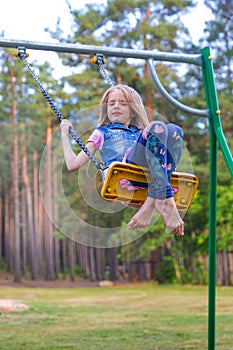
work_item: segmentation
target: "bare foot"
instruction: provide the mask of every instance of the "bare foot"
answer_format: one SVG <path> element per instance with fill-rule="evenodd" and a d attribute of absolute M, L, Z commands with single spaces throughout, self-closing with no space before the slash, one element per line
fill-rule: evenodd
<path fill-rule="evenodd" d="M 173 197 L 164 200 L 160 200 L 156 199 L 155 202 L 155 208 L 161 215 L 165 223 L 168 230 L 173 233 L 179 236 L 183 236 L 184 234 L 184 224 L 180 216 L 178 211 Z"/>
<path fill-rule="evenodd" d="M 130 229 L 143 228 L 148 227 L 150 223 L 155 209 L 162 217 L 164 221 L 169 232 L 171 232 L 179 236 L 184 236 L 184 224 L 180 216 L 178 211 L 173 197 L 163 200 L 155 199 L 148 196 L 144 203 L 128 224 L 128 228 Z"/>
<path fill-rule="evenodd" d="M 128 224 L 128 228 L 131 229 L 142 228 L 146 227 L 150 224 L 155 208 L 155 199 L 150 197 L 147 197 L 146 201 L 144 203 Z"/>

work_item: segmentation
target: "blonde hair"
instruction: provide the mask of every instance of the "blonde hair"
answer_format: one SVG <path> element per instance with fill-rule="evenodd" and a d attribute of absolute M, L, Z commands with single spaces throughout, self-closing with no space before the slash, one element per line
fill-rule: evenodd
<path fill-rule="evenodd" d="M 148 124 L 149 123 L 146 111 L 142 101 L 142 99 L 138 92 L 136 90 L 129 86 L 124 84 L 119 84 L 117 85 L 109 88 L 104 94 L 101 99 L 100 104 L 100 112 L 98 126 L 105 125 L 110 123 L 107 112 L 107 106 L 109 98 L 110 93 L 115 90 L 117 89 L 121 91 L 124 95 L 130 107 L 132 115 L 132 124 L 140 129 L 144 129 Z"/>

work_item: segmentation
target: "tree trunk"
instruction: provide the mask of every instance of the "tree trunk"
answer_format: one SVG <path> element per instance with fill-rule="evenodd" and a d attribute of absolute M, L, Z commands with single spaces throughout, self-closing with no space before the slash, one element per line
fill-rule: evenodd
<path fill-rule="evenodd" d="M 7 271 L 11 270 L 10 269 L 10 263 L 9 265 L 10 259 L 10 239 L 11 241 L 10 232 L 11 228 L 10 227 L 10 193 L 7 193 L 6 191 L 4 203 L 5 213 L 4 223 L 5 225 L 5 242 L 4 244 L 5 256 L 7 267 Z"/>
<path fill-rule="evenodd" d="M 38 155 L 36 151 L 34 151 L 33 154 L 33 206 L 34 228 L 35 242 L 34 240 L 35 248 L 35 249 L 37 253 L 37 276 L 38 278 L 41 273 L 40 263 L 41 259 L 42 255 L 41 248 L 41 237 L 40 224 L 39 224 L 41 220 L 40 215 L 41 217 L 41 212 L 39 209 L 39 185 L 38 164 Z"/>
<path fill-rule="evenodd" d="M 71 281 L 75 281 L 75 264 L 74 247 L 74 242 L 72 240 L 68 240 L 69 254 L 69 259 L 70 275 L 70 279 Z"/>
<path fill-rule="evenodd" d="M 46 280 L 53 280 L 55 276 L 54 275 L 54 258 L 53 253 L 54 255 L 53 242 L 53 225 L 51 220 L 52 216 L 52 158 L 51 139 L 52 131 L 50 119 L 48 118 L 46 134 L 46 161 L 45 176 L 46 190 L 45 194 L 46 202 L 46 210 L 47 214 L 45 217 L 45 241 L 46 273 Z"/>
<path fill-rule="evenodd" d="M 111 248 L 109 248 L 109 278 L 112 282 L 113 281 L 117 280 L 117 248 L 115 247 Z"/>
<path fill-rule="evenodd" d="M 13 70 L 11 66 L 10 58 L 8 54 L 8 64 L 10 76 L 11 91 L 12 103 L 11 109 L 13 129 L 13 151 L 12 172 L 13 192 L 14 214 L 14 257 L 15 261 L 14 262 L 15 282 L 21 282 L 21 278 L 20 255 L 20 210 L 19 187 L 19 150 L 18 139 L 17 126 L 16 103 L 16 99 L 15 84 L 14 82 L 15 78 Z"/>
<path fill-rule="evenodd" d="M 88 256 L 88 247 L 84 245 L 78 244 L 78 256 L 80 264 L 83 274 L 84 278 L 89 278 L 90 276 L 90 266 Z"/>
<path fill-rule="evenodd" d="M 44 211 L 42 201 L 40 196 L 39 195 L 39 181 L 38 160 L 38 156 L 37 152 L 33 152 L 33 197 L 34 219 L 34 226 L 36 241 L 35 240 L 37 254 L 38 264 L 38 278 L 40 275 L 40 277 L 44 276 L 44 232 L 43 227 L 44 215 Z"/>
<path fill-rule="evenodd" d="M 216 265 L 217 269 L 216 273 L 217 277 L 216 275 L 216 281 L 218 285 L 221 285 L 223 282 L 223 277 L 222 260 L 222 255 L 220 251 L 218 254 L 217 252 L 216 261 Z"/>
<path fill-rule="evenodd" d="M 41 198 L 42 197 L 39 197 L 38 206 L 38 212 L 35 214 L 38 215 L 38 229 L 37 244 L 38 264 L 38 271 L 40 276 L 45 278 L 45 264 L 46 266 L 45 257 L 45 248 L 44 250 L 45 242 L 45 236 L 44 232 L 45 232 L 44 226 L 45 216 L 46 215 Z"/>
<path fill-rule="evenodd" d="M 60 262 L 60 239 L 56 237 L 54 239 L 54 250 L 55 268 L 55 277 L 58 278 L 59 278 L 60 271 L 61 267 Z M 58 194 L 58 191 L 57 176 L 55 172 L 53 175 L 53 190 L 54 198 L 56 198 Z M 53 216 L 55 220 L 56 221 L 57 221 L 58 215 L 58 206 L 56 200 L 54 200 L 53 203 Z M 53 167 L 55 170 L 56 166 L 56 154 L 54 151 L 53 162 Z"/>
<path fill-rule="evenodd" d="M 105 249 L 103 248 L 96 248 L 96 256 L 97 274 L 97 279 L 99 280 L 103 280 L 105 275 Z"/>
<path fill-rule="evenodd" d="M 96 270 L 95 255 L 95 251 L 93 247 L 89 247 L 89 252 L 90 268 L 91 276 L 91 280 L 94 281 L 96 280 Z"/>
<path fill-rule="evenodd" d="M 34 226 L 33 211 L 32 191 L 31 189 L 30 180 L 28 174 L 28 165 L 26 148 L 25 127 L 22 123 L 21 130 L 22 128 L 22 134 L 21 138 L 22 140 L 22 146 L 21 150 L 22 154 L 22 178 L 23 184 L 25 188 L 26 201 L 27 219 L 28 234 L 29 242 L 29 253 L 32 278 L 34 280 L 38 278 L 38 267 L 37 260 L 36 239 Z"/>
<path fill-rule="evenodd" d="M 143 258 L 139 258 L 137 261 L 138 265 L 138 268 L 139 280 L 142 281 L 146 280 L 146 264 Z"/>
<path fill-rule="evenodd" d="M 21 204 L 22 202 L 21 209 L 21 219 L 22 223 L 21 236 L 21 248 L 22 266 L 22 272 L 25 277 L 27 270 L 27 254 L 28 248 L 27 250 L 28 245 L 27 234 L 27 216 L 26 211 L 25 188 L 23 188 L 21 192 Z"/>
<path fill-rule="evenodd" d="M 14 245 L 15 251 L 14 249 L 15 264 L 14 268 L 15 272 L 15 282 L 21 282 L 21 278 L 20 257 L 20 212 L 19 191 L 19 180 L 18 161 L 19 157 L 18 146 L 18 139 L 17 132 L 16 129 L 13 138 L 13 144 L 14 142 L 13 151 L 13 171 L 12 175 L 13 177 L 14 199 Z"/>
<path fill-rule="evenodd" d="M 229 285 L 233 285 L 233 254 L 230 250 L 230 252 L 228 252 L 228 256 L 229 268 L 229 274 L 230 278 L 229 281 Z"/>
<path fill-rule="evenodd" d="M 58 238 L 54 238 L 54 251 L 55 267 L 55 278 L 58 279 L 59 279 L 60 269 L 60 240 Z"/>
<path fill-rule="evenodd" d="M 62 264 L 63 278 L 65 281 L 66 277 L 67 261 L 67 250 L 66 252 L 67 246 L 67 239 L 63 239 L 62 242 Z"/>
<path fill-rule="evenodd" d="M 228 258 L 226 249 L 224 249 L 222 253 L 223 257 L 223 284 L 225 285 L 229 285 L 229 279 L 230 281 L 229 275 L 229 271 Z"/>

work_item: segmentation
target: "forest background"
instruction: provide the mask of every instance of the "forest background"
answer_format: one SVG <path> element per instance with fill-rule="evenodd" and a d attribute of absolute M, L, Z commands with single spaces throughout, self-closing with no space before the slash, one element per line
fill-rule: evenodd
<path fill-rule="evenodd" d="M 65 213 L 61 213 L 57 190 L 58 176 L 57 166 L 62 167 L 62 180 L 67 200 L 74 210 L 79 207 L 86 220 L 100 224 L 105 220 L 112 227 L 117 216 L 97 216 L 81 199 L 81 194 L 76 185 L 77 174 L 66 172 L 61 148 L 57 146 L 59 137 L 59 122 L 26 70 L 21 61 L 13 56 L 13 50 L 3 49 L 0 58 L 0 122 L 1 151 L 0 214 L 0 271 L 3 278 L 13 278 L 17 282 L 27 279 L 39 280 L 74 279 L 80 278 L 94 280 L 155 280 L 161 283 L 207 283 L 208 247 L 209 145 L 208 120 L 180 112 L 165 101 L 155 89 L 144 61 L 121 58 L 109 58 L 106 68 L 116 82 L 124 81 L 139 91 L 148 110 L 158 111 L 166 120 L 182 125 L 185 136 L 185 144 L 191 159 L 193 171 L 198 177 L 200 182 L 193 204 L 185 216 L 185 236 L 180 239 L 166 232 L 160 219 L 140 238 L 128 244 L 108 248 L 89 246 L 68 238 L 56 229 L 49 217 L 48 212 L 65 220 Z M 202 46 L 210 46 L 214 59 L 214 69 L 224 134 L 231 149 L 233 128 L 232 121 L 232 49 L 232 1 L 203 1 L 213 14 L 213 19 L 206 23 L 205 36 L 196 46 L 191 40 L 188 29 L 182 23 L 182 16 L 195 5 L 194 1 L 126 1 L 111 0 L 105 5 L 88 4 L 81 10 L 69 9 L 73 20 L 72 34 L 65 35 L 57 23 L 56 30 L 47 29 L 52 38 L 62 43 L 76 43 L 93 45 L 196 54 Z M 63 65 L 73 68 L 73 74 L 56 80 L 52 76 L 53 68 L 49 62 L 39 65 L 37 61 L 30 62 L 48 92 L 64 116 L 72 118 L 84 140 L 88 137 L 91 125 L 96 122 L 96 107 L 107 86 L 87 56 L 72 54 L 58 54 Z M 217 284 L 231 285 L 233 281 L 233 229 L 232 216 L 233 188 L 231 179 L 222 156 L 219 151 L 218 166 L 217 266 Z M 187 105 L 197 108 L 206 108 L 200 66 L 156 62 L 156 69 L 165 88 L 176 98 Z M 47 205 L 45 209 L 40 189 L 40 178 L 44 180 Z M 117 219 L 125 222 L 129 214 L 125 209 Z M 44 166 L 40 166 L 45 148 L 47 153 Z M 72 230 L 72 225 L 66 220 L 66 231 Z M 57 140 L 55 148 L 50 141 L 52 135 Z M 89 192 L 88 180 L 83 190 Z M 75 152 L 79 152 L 78 146 L 74 145 Z"/>

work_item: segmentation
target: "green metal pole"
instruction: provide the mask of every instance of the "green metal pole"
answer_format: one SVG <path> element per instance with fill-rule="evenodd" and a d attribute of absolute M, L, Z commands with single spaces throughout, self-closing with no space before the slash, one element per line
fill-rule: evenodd
<path fill-rule="evenodd" d="M 214 128 L 214 118 L 219 118 L 219 115 L 217 111 L 219 111 L 217 97 L 213 75 L 212 58 L 210 54 L 210 50 L 208 47 L 200 50 L 203 58 L 202 70 L 204 87 L 207 107 L 209 111 L 209 122 L 210 144 L 210 182 L 209 205 L 209 247 L 208 282 L 208 350 L 215 350 L 215 331 L 216 297 L 216 228 L 217 224 L 216 220 L 217 212 L 217 140 Z"/>
<path fill-rule="evenodd" d="M 209 123 L 210 145 L 210 182 L 209 205 L 209 245 L 208 249 L 209 253 L 208 278 L 208 350 L 215 350 L 215 333 L 216 296 L 216 232 L 217 222 L 216 218 L 217 214 L 217 139 L 214 131 L 213 122 L 210 116 Z"/>
<path fill-rule="evenodd" d="M 233 178 L 233 160 L 231 152 L 227 143 L 222 129 L 221 120 L 221 112 L 218 105 L 218 101 L 213 71 L 212 58 L 209 47 L 203 49 L 199 52 L 202 53 L 203 63 L 202 67 L 204 87 L 205 91 L 207 105 L 210 111 L 210 117 L 213 123 L 212 127 L 223 155 L 224 159 L 232 178 Z"/>

